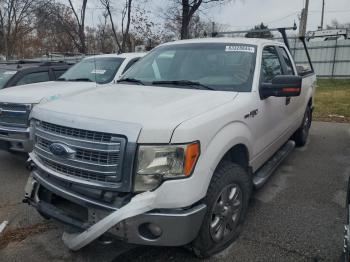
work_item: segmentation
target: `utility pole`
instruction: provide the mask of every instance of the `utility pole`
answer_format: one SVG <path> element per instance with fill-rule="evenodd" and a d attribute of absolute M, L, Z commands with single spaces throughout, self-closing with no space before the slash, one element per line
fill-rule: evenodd
<path fill-rule="evenodd" d="M 305 3 L 305 8 L 302 9 L 301 17 L 300 21 L 299 34 L 300 37 L 305 37 L 307 28 L 308 11 L 309 7 L 309 0 L 306 0 Z"/>
<path fill-rule="evenodd" d="M 321 24 L 320 29 L 323 30 L 324 23 L 324 19 L 325 7 L 325 0 L 323 0 L 322 9 Z"/>

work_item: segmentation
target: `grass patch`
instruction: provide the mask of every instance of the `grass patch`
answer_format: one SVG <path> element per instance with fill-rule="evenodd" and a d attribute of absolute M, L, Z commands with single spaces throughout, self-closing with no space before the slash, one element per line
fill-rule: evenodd
<path fill-rule="evenodd" d="M 326 79 L 318 79 L 318 86 L 316 91 L 315 104 L 314 119 L 319 121 L 338 122 L 350 122 L 350 80 Z"/>

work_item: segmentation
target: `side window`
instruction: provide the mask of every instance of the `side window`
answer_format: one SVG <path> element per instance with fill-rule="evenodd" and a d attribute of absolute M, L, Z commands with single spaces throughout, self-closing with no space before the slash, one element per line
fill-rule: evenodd
<path fill-rule="evenodd" d="M 282 67 L 276 50 L 275 47 L 269 46 L 270 47 L 266 47 L 263 49 L 262 58 L 262 70 L 261 74 L 263 82 L 271 82 L 274 77 L 278 75 L 282 75 L 283 74 L 282 69 Z"/>
<path fill-rule="evenodd" d="M 286 66 L 286 70 L 288 70 L 284 73 L 287 75 L 294 75 L 294 72 L 292 63 L 285 48 L 281 47 L 278 47 L 282 56 Z"/>
<path fill-rule="evenodd" d="M 130 61 L 129 62 L 126 66 L 125 69 L 124 69 L 122 74 L 123 74 L 132 66 L 141 58 L 135 58 Z"/>
<path fill-rule="evenodd" d="M 40 82 L 49 81 L 49 75 L 48 71 L 44 71 L 46 72 L 38 72 L 30 73 L 24 76 L 18 81 L 16 85 L 22 85 L 34 83 Z"/>
<path fill-rule="evenodd" d="M 66 69 L 57 69 L 55 70 L 54 71 L 55 79 L 59 78 L 62 74 L 66 72 Z"/>

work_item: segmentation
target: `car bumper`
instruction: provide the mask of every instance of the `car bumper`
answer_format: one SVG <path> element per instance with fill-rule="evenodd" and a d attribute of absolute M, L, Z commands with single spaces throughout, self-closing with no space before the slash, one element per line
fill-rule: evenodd
<path fill-rule="evenodd" d="M 30 128 L 28 127 L 14 127 L 0 126 L 0 144 L 1 144 L 0 148 L 2 149 L 15 151 L 22 152 L 28 152 L 32 151 L 33 145 L 33 144 L 30 138 Z"/>
<path fill-rule="evenodd" d="M 203 203 L 188 208 L 166 209 L 155 209 L 148 212 L 127 218 L 108 230 L 106 235 L 113 236 L 123 241 L 134 244 L 165 246 L 179 246 L 187 244 L 194 240 L 199 231 L 206 212 L 206 207 Z M 52 218 L 67 225 L 79 231 L 84 231 L 110 214 L 118 209 L 113 210 L 96 205 L 93 201 L 85 200 L 81 197 L 78 197 L 71 194 L 67 194 L 56 186 L 49 184 L 40 178 L 41 176 L 34 170 L 28 180 L 26 188 L 26 194 L 25 198 L 27 202 L 35 207 L 40 213 L 46 217 Z M 64 199 L 65 204 L 51 203 L 42 197 L 42 190 Z M 51 195 L 48 199 L 53 199 Z"/>

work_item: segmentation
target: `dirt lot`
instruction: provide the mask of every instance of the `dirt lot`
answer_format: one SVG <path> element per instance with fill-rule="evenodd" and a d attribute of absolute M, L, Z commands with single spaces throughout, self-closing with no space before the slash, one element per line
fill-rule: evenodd
<path fill-rule="evenodd" d="M 309 144 L 305 148 L 295 150 L 284 162 L 264 187 L 254 194 L 242 235 L 229 249 L 208 261 L 338 261 L 342 251 L 342 237 L 345 212 L 344 206 L 345 198 L 346 179 L 350 174 L 350 124 L 323 123 L 317 122 L 313 125 Z M 197 261 L 190 252 L 182 248 L 166 248 L 138 247 L 116 242 L 108 246 L 95 243 L 76 253 L 71 252 L 61 243 L 61 228 L 52 223 L 44 220 L 31 208 L 21 203 L 23 195 L 23 189 L 28 173 L 25 168 L 24 157 L 16 156 L 5 153 L 0 153 L 0 223 L 5 220 L 11 221 L 8 228 L 0 237 L 0 261 L 7 261 L 153 261 Z"/>

